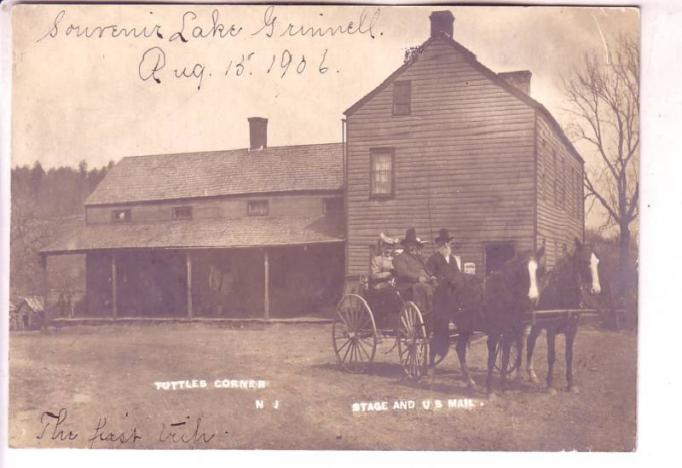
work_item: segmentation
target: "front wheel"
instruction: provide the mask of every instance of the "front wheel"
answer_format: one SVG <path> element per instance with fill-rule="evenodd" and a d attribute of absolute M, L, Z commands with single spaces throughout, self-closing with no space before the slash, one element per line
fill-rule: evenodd
<path fill-rule="evenodd" d="M 414 302 L 408 300 L 401 309 L 397 340 L 399 357 L 401 366 L 408 377 L 413 380 L 417 381 L 425 374 L 428 365 L 429 351 L 429 344 L 426 326 L 421 312 Z"/>

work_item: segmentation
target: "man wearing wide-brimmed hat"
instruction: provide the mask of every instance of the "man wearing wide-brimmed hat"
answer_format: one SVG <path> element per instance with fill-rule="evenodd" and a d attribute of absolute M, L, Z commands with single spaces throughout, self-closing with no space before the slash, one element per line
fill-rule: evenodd
<path fill-rule="evenodd" d="M 405 247 L 403 253 L 395 257 L 393 262 L 396 273 L 396 277 L 399 290 L 409 289 L 412 295 L 412 299 L 416 302 L 419 307 L 425 311 L 431 311 L 431 301 L 433 294 L 433 287 L 431 283 L 433 279 L 427 270 L 425 263 L 420 254 L 420 251 L 424 243 L 416 234 L 415 228 L 409 228 L 406 232 L 405 238 L 401 240 L 401 244 Z"/>
<path fill-rule="evenodd" d="M 452 254 L 452 249 L 454 238 L 450 235 L 448 230 L 444 228 L 439 231 L 438 237 L 435 240 L 436 250 L 427 261 L 426 268 L 429 273 L 437 278 L 439 284 L 448 283 L 452 285 L 461 272 L 456 259 Z"/>

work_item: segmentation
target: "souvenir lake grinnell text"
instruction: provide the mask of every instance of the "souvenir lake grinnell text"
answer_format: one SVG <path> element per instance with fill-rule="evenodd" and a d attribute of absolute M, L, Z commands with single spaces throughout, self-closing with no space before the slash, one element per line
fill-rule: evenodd
<path fill-rule="evenodd" d="M 630 8 L 460 6 L 180 5 L 74 5 L 23 4 L 12 7 L 12 101 L 9 352 L 9 445 L 16 448 L 529 451 L 634 451 L 636 442 L 639 209 L 639 10 Z"/>
<path fill-rule="evenodd" d="M 96 40 L 104 38 L 121 39 L 127 42 L 138 40 L 146 44 L 154 40 L 159 43 L 176 41 L 180 43 L 218 41 L 225 43 L 230 48 L 230 39 L 242 36 L 264 36 L 276 44 L 278 39 L 284 36 L 311 40 L 314 44 L 315 38 L 361 35 L 367 35 L 373 39 L 380 16 L 381 8 L 364 8 L 350 15 L 350 19 L 339 24 L 328 25 L 323 12 L 309 24 L 295 24 L 286 20 L 286 8 L 277 10 L 275 6 L 266 6 L 261 20 L 256 26 L 240 24 L 239 18 L 223 20 L 219 9 L 214 9 L 207 15 L 190 10 L 182 12 L 175 26 L 166 27 L 154 22 L 153 10 L 149 12 L 150 22 L 141 26 L 110 24 L 70 24 L 66 10 L 59 11 L 47 31 L 37 42 L 62 37 L 67 38 Z M 283 79 L 288 72 L 302 74 L 306 71 L 324 74 L 330 70 L 327 61 L 328 48 L 312 53 L 306 48 L 308 55 L 284 48 L 271 54 L 257 53 L 253 50 L 233 50 L 231 59 L 211 65 L 201 62 L 173 64 L 172 57 L 168 57 L 163 47 L 155 46 L 144 50 L 141 54 L 137 69 L 139 78 L 143 81 L 152 80 L 158 84 L 162 84 L 162 79 L 192 79 L 198 90 L 206 77 L 235 78 L 263 73 L 280 75 Z"/>

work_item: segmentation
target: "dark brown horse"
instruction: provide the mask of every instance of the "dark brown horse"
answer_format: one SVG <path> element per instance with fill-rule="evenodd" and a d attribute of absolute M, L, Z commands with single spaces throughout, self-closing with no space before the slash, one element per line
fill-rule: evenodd
<path fill-rule="evenodd" d="M 582 307 L 583 290 L 587 290 L 592 294 L 601 294 L 601 283 L 599 263 L 599 258 L 592 248 L 583 244 L 576 238 L 575 248 L 572 252 L 560 259 L 554 269 L 541 277 L 541 286 L 538 310 L 545 310 L 578 309 Z M 527 340 L 527 370 L 530 380 L 537 383 L 538 379 L 533 368 L 532 357 L 537 338 L 543 329 L 546 330 L 547 342 L 548 371 L 546 381 L 548 392 L 555 392 L 552 386 L 553 378 L 553 369 L 556 357 L 555 346 L 557 334 L 564 334 L 566 339 L 565 344 L 565 355 L 567 390 L 577 392 L 573 382 L 573 347 L 578 328 L 579 314 L 574 314 L 551 318 L 540 318 L 532 327 Z"/>
<path fill-rule="evenodd" d="M 531 310 L 538 297 L 537 275 L 538 261 L 544 253 L 543 247 L 536 254 L 528 253 L 519 255 L 505 264 L 501 269 L 486 277 L 485 287 L 480 279 L 471 275 L 462 275 L 451 285 L 439 285 L 434 298 L 434 308 L 431 328 L 433 332 L 431 343 L 429 361 L 429 370 L 431 375 L 436 361 L 447 354 L 449 347 L 449 322 L 454 323 L 458 334 L 456 348 L 464 380 L 469 388 L 475 388 L 475 383 L 470 376 L 466 362 L 466 350 L 470 339 L 475 331 L 482 331 L 488 335 L 488 372 L 486 387 L 489 394 L 492 390 L 492 375 L 497 353 L 497 345 L 501 342 L 502 354 L 501 387 L 506 389 L 510 350 L 513 342 L 522 349 L 525 313 Z M 439 301 L 439 288 L 451 287 L 450 295 L 454 300 L 454 305 Z"/>

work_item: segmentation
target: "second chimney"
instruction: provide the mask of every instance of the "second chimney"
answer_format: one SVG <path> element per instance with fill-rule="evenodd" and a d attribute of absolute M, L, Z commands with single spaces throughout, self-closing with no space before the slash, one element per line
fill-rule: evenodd
<path fill-rule="evenodd" d="M 500 77 L 512 86 L 520 90 L 526 94 L 530 96 L 531 85 L 531 81 L 532 73 L 528 70 L 523 70 L 519 71 L 498 73 L 499 78 Z"/>
<path fill-rule="evenodd" d="M 444 34 L 451 38 L 453 37 L 454 16 L 452 14 L 449 10 L 444 10 L 442 11 L 433 11 L 430 16 L 431 26 L 431 38 Z"/>
<path fill-rule="evenodd" d="M 250 144 L 249 150 L 256 150 L 265 149 L 267 146 L 267 125 L 268 119 L 260 117 L 248 117 L 249 126 Z"/>

